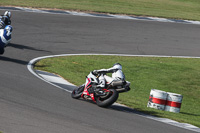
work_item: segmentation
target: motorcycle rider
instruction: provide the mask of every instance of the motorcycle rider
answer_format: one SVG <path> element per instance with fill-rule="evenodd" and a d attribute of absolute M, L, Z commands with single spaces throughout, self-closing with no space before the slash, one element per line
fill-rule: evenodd
<path fill-rule="evenodd" d="M 106 86 L 105 85 L 106 82 L 111 83 L 113 81 L 117 81 L 121 80 L 125 81 L 125 76 L 122 71 L 122 65 L 119 63 L 115 63 L 113 66 L 113 67 L 106 69 L 94 70 L 93 73 L 96 74 L 101 74 L 99 78 L 99 82 L 97 86 L 96 91 L 99 91 Z M 106 75 L 105 74 L 107 73 L 112 73 L 112 77 L 110 77 Z"/>
<path fill-rule="evenodd" d="M 10 25 L 11 23 L 11 19 L 10 21 L 11 16 L 11 12 L 10 11 L 6 11 L 3 16 L 2 14 L 0 17 L 0 54 L 3 54 L 4 53 L 4 49 L 6 46 L 11 40 L 12 26 Z"/>

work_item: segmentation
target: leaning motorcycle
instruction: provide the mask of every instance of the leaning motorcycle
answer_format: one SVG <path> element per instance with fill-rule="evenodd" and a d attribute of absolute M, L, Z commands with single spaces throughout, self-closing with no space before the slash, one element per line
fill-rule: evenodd
<path fill-rule="evenodd" d="M 0 54 L 3 54 L 4 52 L 4 48 L 8 45 L 11 40 L 11 36 L 12 30 L 13 29 L 11 25 L 7 25 L 7 27 L 6 25 L 4 29 L 0 29 Z"/>
<path fill-rule="evenodd" d="M 106 83 L 105 88 L 99 90 L 97 87 L 98 83 L 98 79 L 102 73 L 101 74 L 97 74 L 93 72 L 90 72 L 88 76 L 86 76 L 86 80 L 85 84 L 84 84 L 73 90 L 73 91 L 71 94 L 72 98 L 77 99 L 82 98 L 87 100 L 91 100 L 95 102 L 98 106 L 103 107 L 107 107 L 111 105 L 118 99 L 119 93 L 126 92 L 130 90 L 130 82 L 123 80 L 112 80 L 108 82 L 106 80 Z"/>

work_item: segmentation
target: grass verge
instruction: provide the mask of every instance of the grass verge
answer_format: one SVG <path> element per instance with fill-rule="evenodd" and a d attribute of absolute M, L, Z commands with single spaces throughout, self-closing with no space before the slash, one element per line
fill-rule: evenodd
<path fill-rule="evenodd" d="M 199 107 L 200 99 L 200 64 L 199 59 L 172 58 L 144 57 L 133 57 L 111 56 L 89 56 L 83 55 L 85 56 L 71 56 L 55 58 L 51 58 L 45 59 L 40 61 L 35 64 L 35 69 L 43 70 L 58 74 L 60 75 L 72 83 L 79 85 L 83 84 L 85 81 L 85 76 L 91 71 L 96 69 L 109 68 L 116 62 L 120 62 L 123 67 L 123 71 L 126 76 L 126 80 L 131 81 L 131 90 L 127 93 L 121 93 L 117 102 L 124 104 L 135 109 L 155 116 L 169 118 L 181 122 L 185 123 L 189 123 L 200 127 L 200 122 L 199 124 L 200 116 L 200 105 Z M 152 89 L 157 89 L 169 92 L 178 93 L 183 95 L 183 99 L 180 113 L 174 113 L 147 108 L 147 104 L 151 88 Z"/>
<path fill-rule="evenodd" d="M 72 10 L 91 11 L 103 13 L 124 14 L 132 15 L 145 16 L 152 16 L 179 19 L 200 20 L 200 1 L 198 0 L 97 0 L 66 0 L 33 0 L 0 0 L 0 5 L 2 6 L 6 5 L 17 6 L 27 7 L 42 8 L 52 8 L 61 9 Z"/>

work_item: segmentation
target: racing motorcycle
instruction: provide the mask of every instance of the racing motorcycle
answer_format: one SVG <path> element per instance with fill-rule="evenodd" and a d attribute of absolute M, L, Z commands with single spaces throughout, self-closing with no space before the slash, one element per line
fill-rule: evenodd
<path fill-rule="evenodd" d="M 111 105 L 118 99 L 119 93 L 126 92 L 130 90 L 130 82 L 123 80 L 117 80 L 117 81 L 110 78 L 110 81 L 107 81 L 106 79 L 106 83 L 105 88 L 101 89 L 99 89 L 97 88 L 98 82 L 99 80 L 97 79 L 101 76 L 102 72 L 101 74 L 97 74 L 92 71 L 92 73 L 91 71 L 87 77 L 86 75 L 86 80 L 85 84 L 84 84 L 73 90 L 73 91 L 71 94 L 72 98 L 77 99 L 82 98 L 87 100 L 91 100 L 99 106 L 102 107 L 107 107 Z M 105 76 L 110 77 L 108 76 L 104 74 Z"/>
<path fill-rule="evenodd" d="M 4 53 L 4 49 L 8 44 L 11 40 L 11 36 L 12 30 L 13 29 L 11 25 L 7 25 L 7 27 L 6 25 L 4 29 L 0 29 L 0 54 L 3 54 Z"/>

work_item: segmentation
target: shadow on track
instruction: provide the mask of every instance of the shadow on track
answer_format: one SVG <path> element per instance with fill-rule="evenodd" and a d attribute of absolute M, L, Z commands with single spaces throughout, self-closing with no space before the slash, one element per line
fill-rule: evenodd
<path fill-rule="evenodd" d="M 109 107 L 103 109 L 105 109 L 117 111 L 128 113 L 135 114 L 143 116 L 152 117 L 159 117 L 156 112 L 152 111 L 147 111 L 141 112 L 132 108 L 124 106 L 119 104 L 120 105 L 116 104 L 114 104 Z M 91 100 L 80 99 L 76 99 L 79 100 L 88 102 L 97 106 L 96 103 L 95 103 Z M 101 108 L 100 106 L 99 108 Z"/>
<path fill-rule="evenodd" d="M 11 47 L 19 49 L 24 49 L 36 51 L 49 52 L 51 51 L 48 51 L 34 48 L 32 47 L 19 44 L 10 43 L 7 47 Z"/>
<path fill-rule="evenodd" d="M 116 104 L 112 105 L 108 108 L 110 109 L 118 111 L 120 111 L 124 112 L 137 114 L 142 115 L 148 115 L 146 114 L 145 114 L 134 109 L 124 106 L 120 105 L 114 105 Z"/>
<path fill-rule="evenodd" d="M 26 61 L 20 60 L 7 57 L 0 56 L 0 61 L 5 61 L 12 62 L 24 65 L 27 65 L 29 63 Z"/>
<path fill-rule="evenodd" d="M 113 105 L 108 108 L 110 109 L 123 112 L 137 114 L 143 116 L 155 117 L 159 117 L 160 116 L 156 113 L 158 112 L 150 111 L 145 111 L 141 112 L 132 108 L 127 107 L 122 105 Z"/>

